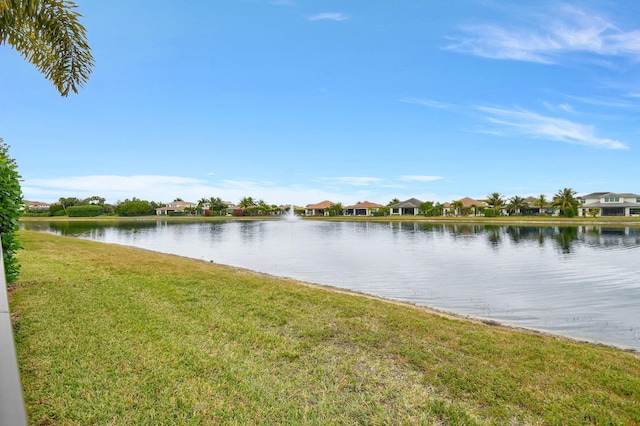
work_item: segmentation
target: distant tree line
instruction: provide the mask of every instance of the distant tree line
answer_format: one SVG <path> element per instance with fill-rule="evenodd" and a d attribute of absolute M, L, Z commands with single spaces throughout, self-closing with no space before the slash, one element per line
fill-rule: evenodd
<path fill-rule="evenodd" d="M 501 215 L 504 210 L 509 215 L 522 215 L 522 212 L 532 207 L 535 207 L 541 210 L 543 215 L 545 207 L 553 210 L 557 210 L 561 216 L 568 217 L 575 217 L 581 202 L 575 197 L 577 192 L 570 188 L 563 188 L 556 193 L 551 200 L 547 199 L 545 194 L 540 194 L 531 205 L 523 197 L 516 195 L 506 201 L 500 193 L 496 192 L 488 194 L 486 202 L 490 206 L 492 212 L 488 215 Z M 595 217 L 599 214 L 600 209 L 589 209 L 589 214 Z"/>
<path fill-rule="evenodd" d="M 84 199 L 80 199 L 75 197 L 61 198 L 57 202 L 50 205 L 48 209 L 38 208 L 27 208 L 25 215 L 40 216 L 58 216 L 81 217 L 104 215 L 139 216 L 155 214 L 155 209 L 164 205 L 166 203 L 143 200 L 136 198 L 120 201 L 115 204 L 109 204 L 105 202 L 105 198 L 97 196 L 93 196 Z"/>
<path fill-rule="evenodd" d="M 461 200 L 454 200 L 447 206 L 441 202 L 431 201 L 422 202 L 419 207 L 419 213 L 424 216 L 435 217 L 446 215 L 457 216 L 482 215 L 488 217 L 499 216 L 504 214 L 511 215 L 531 214 L 534 209 L 536 214 L 545 215 L 545 209 L 556 211 L 563 217 L 574 217 L 577 213 L 580 202 L 575 196 L 577 192 L 570 188 L 564 188 L 556 193 L 551 200 L 541 193 L 533 202 L 529 202 L 523 197 L 515 195 L 507 199 L 498 192 L 489 193 L 483 201 L 489 206 L 481 205 L 465 206 Z M 65 216 L 91 216 L 106 215 L 137 216 L 152 215 L 156 213 L 156 209 L 165 206 L 167 203 L 143 200 L 136 197 L 108 205 L 103 197 L 93 196 L 83 199 L 72 197 L 59 199 L 57 203 L 51 204 L 48 210 L 33 208 L 26 211 L 26 215 Z M 271 216 L 281 213 L 281 207 L 252 197 L 242 197 L 233 212 L 228 211 L 229 205 L 218 197 L 201 198 L 194 207 L 187 207 L 182 211 L 173 212 L 169 215 L 201 215 L 205 214 L 215 216 L 231 214 L 246 216 Z M 326 209 L 329 216 L 340 216 L 344 214 L 344 205 L 339 202 L 333 204 Z M 396 197 L 385 206 L 372 213 L 376 216 L 385 216 L 390 214 L 391 206 L 400 202 Z M 596 217 L 600 212 L 599 208 L 585 210 L 584 213 Z M 174 202 L 183 200 L 177 197 Z"/>

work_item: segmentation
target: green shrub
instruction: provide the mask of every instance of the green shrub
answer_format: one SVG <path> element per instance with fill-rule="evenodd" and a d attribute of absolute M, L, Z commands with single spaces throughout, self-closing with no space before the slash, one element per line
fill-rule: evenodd
<path fill-rule="evenodd" d="M 134 199 L 135 200 L 126 200 L 115 207 L 114 212 L 119 215 L 124 216 L 138 216 L 155 214 L 155 210 L 151 204 L 147 201 Z"/>
<path fill-rule="evenodd" d="M 16 251 L 21 247 L 15 236 L 17 230 L 21 207 L 23 202 L 22 193 L 19 181 L 21 177 L 17 171 L 17 166 L 14 160 L 8 156 L 8 151 L 9 147 L 0 138 L 0 232 L 6 281 L 9 284 L 13 283 L 18 277 L 20 266 L 15 256 Z"/>
<path fill-rule="evenodd" d="M 55 203 L 55 204 L 50 205 L 49 211 L 49 215 L 52 216 L 62 216 L 66 214 L 65 209 L 63 205 L 59 203 Z"/>
<path fill-rule="evenodd" d="M 566 208 L 563 213 L 564 216 L 568 218 L 572 218 L 576 216 L 576 210 L 573 208 Z"/>
<path fill-rule="evenodd" d="M 493 208 L 485 208 L 484 211 L 484 216 L 487 217 L 495 217 L 495 209 Z"/>
<path fill-rule="evenodd" d="M 98 216 L 102 214 L 102 207 L 98 205 L 83 205 L 79 206 L 71 206 L 67 207 L 66 212 L 69 217 L 93 217 Z"/>

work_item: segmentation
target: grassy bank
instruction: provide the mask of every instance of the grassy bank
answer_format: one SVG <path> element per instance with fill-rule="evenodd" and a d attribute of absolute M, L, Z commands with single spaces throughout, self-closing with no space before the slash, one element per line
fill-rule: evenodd
<path fill-rule="evenodd" d="M 11 307 L 15 322 L 16 341 L 28 412 L 32 424 L 434 424 L 640 424 L 640 358 L 634 353 L 440 315 L 424 309 L 326 289 L 190 259 L 86 241 L 23 231 L 18 235 L 26 248 L 18 254 L 23 266 L 19 282 L 11 292 Z"/>

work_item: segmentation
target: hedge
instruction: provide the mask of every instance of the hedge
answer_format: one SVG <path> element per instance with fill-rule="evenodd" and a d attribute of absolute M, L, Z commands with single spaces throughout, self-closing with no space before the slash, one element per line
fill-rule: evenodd
<path fill-rule="evenodd" d="M 8 156 L 8 146 L 4 144 L 0 137 L 0 235 L 2 247 L 4 267 L 6 280 L 8 284 L 12 284 L 18 277 L 20 266 L 15 255 L 20 246 L 15 234 L 18 228 L 18 224 L 20 213 L 20 208 L 23 202 L 22 193 L 19 181 L 21 177 L 17 170 L 17 166 L 14 160 Z"/>
<path fill-rule="evenodd" d="M 102 214 L 102 207 L 98 205 L 84 205 L 80 206 L 71 206 L 66 208 L 67 215 L 70 217 L 93 217 L 98 216 Z"/>

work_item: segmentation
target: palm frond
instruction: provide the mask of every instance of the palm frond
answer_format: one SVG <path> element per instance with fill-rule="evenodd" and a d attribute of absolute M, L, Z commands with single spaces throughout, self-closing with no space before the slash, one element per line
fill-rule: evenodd
<path fill-rule="evenodd" d="M 71 90 L 75 93 L 88 81 L 94 62 L 87 40 L 85 27 L 79 22 L 80 15 L 76 10 L 75 3 L 65 0 L 0 0 L 0 44 L 6 43 L 16 49 L 24 58 L 35 66 L 45 77 L 51 81 L 62 96 L 67 96 Z"/>

